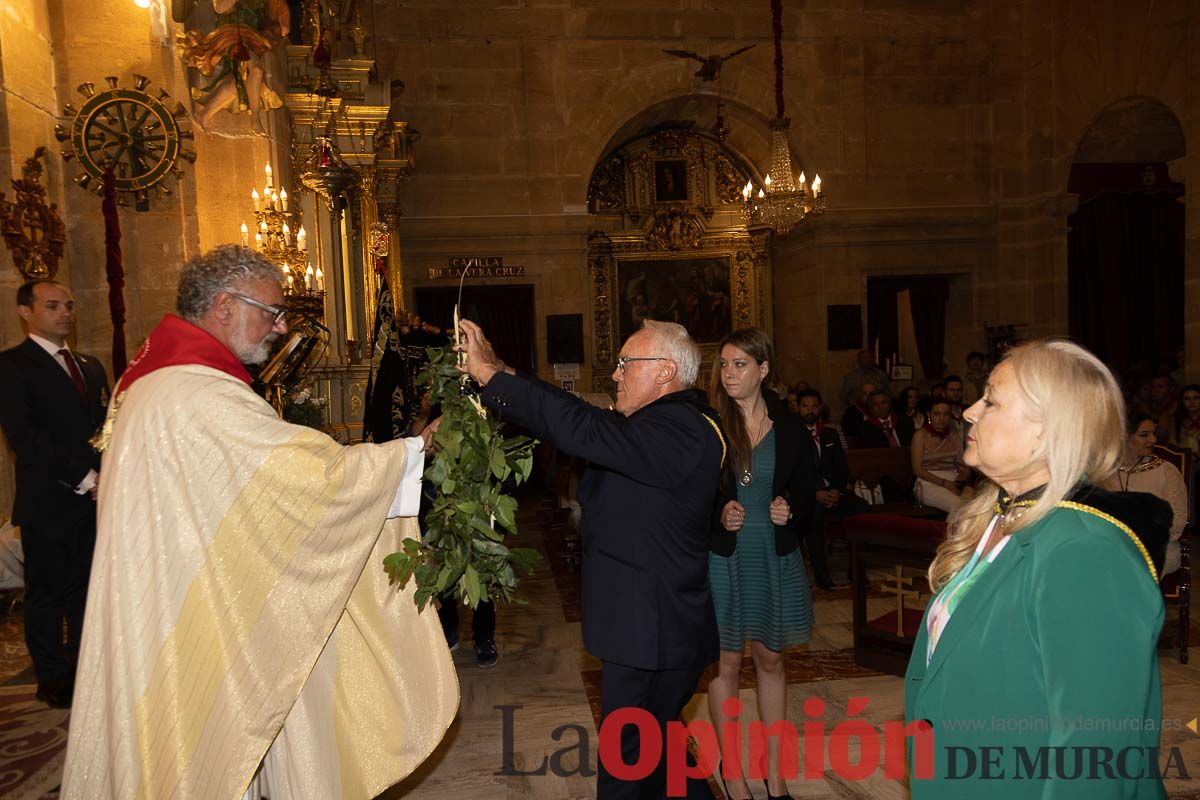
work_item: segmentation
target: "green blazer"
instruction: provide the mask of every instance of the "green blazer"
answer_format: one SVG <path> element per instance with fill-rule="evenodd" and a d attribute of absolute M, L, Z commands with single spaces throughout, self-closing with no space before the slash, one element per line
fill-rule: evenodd
<path fill-rule="evenodd" d="M 1164 615 L 1163 600 L 1148 557 L 1124 524 L 1090 509 L 1059 507 L 1037 523 L 1018 532 L 959 602 L 927 667 L 927 627 L 923 619 L 905 679 L 905 719 L 929 721 L 933 730 L 933 777 L 924 779 L 911 775 L 911 800 L 1135 799 L 1158 800 L 1166 797 L 1158 772 L 1161 719 L 1160 680 L 1156 646 Z M 910 739 L 910 767 L 915 769 L 916 745 Z"/>

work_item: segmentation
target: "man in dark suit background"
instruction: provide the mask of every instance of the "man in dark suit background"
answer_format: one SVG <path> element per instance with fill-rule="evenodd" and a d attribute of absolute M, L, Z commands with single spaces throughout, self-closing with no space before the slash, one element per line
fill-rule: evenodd
<path fill-rule="evenodd" d="M 816 501 L 808 504 L 811 509 L 808 519 L 800 521 L 805 531 L 805 539 L 817 586 L 825 590 L 836 588 L 827 565 L 825 529 L 826 520 L 832 516 L 840 518 L 867 510 L 866 504 L 852 492 L 847 491 L 848 471 L 846 456 L 837 432 L 830 428 L 825 428 L 821 420 L 823 400 L 819 391 L 809 389 L 801 392 L 798 396 L 800 417 L 808 434 L 805 456 L 798 464 L 803 471 L 801 482 L 805 491 L 810 493 Z"/>
<path fill-rule="evenodd" d="M 466 369 L 485 388 L 481 396 L 485 404 L 571 455 L 591 462 L 578 491 L 583 523 L 583 637 L 586 648 L 603 662 L 602 721 L 619 708 L 638 707 L 654 715 L 662 737 L 667 723 L 678 718 L 704 668 L 718 657 L 718 634 L 708 580 L 708 536 L 724 450 L 723 437 L 702 395 L 692 389 L 700 363 L 699 352 L 681 325 L 649 322 L 625 342 L 612 377 L 617 385 L 614 415 L 531 377 L 518 376 L 499 362 L 479 327 L 464 320 Z M 664 798 L 665 763 L 661 758 L 657 769 L 641 783 L 619 781 L 600 763 L 597 798 Z M 622 730 L 621 757 L 626 765 L 638 764 L 641 744 L 635 726 L 629 725 Z M 704 781 L 688 780 L 688 798 L 713 797 Z"/>
<path fill-rule="evenodd" d="M 12 522 L 20 528 L 25 561 L 24 621 L 26 642 L 38 680 L 37 698 L 60 709 L 70 706 L 96 529 L 95 491 L 101 459 L 88 440 L 102 424 L 109 398 L 106 373 L 97 358 L 72 352 L 66 342 L 74 322 L 74 300 L 66 286 L 52 281 L 37 281 L 20 286 L 17 293 L 17 313 L 27 324 L 29 336 L 24 342 L 0 354 L 0 424 L 15 455 L 16 491 Z M 64 619 L 68 628 L 65 642 L 63 636 Z"/>
<path fill-rule="evenodd" d="M 861 428 L 860 445 L 863 449 L 890 447 L 909 447 L 914 433 L 912 420 L 906 415 L 897 415 L 892 411 L 891 397 L 883 392 L 877 391 L 868 398 L 868 414 Z"/>

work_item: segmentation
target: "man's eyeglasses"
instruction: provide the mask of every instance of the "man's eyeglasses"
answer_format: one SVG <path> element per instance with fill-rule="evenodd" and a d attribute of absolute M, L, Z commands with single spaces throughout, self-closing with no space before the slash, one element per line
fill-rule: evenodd
<path fill-rule="evenodd" d="M 230 295 L 252 306 L 269 313 L 273 316 L 272 324 L 277 325 L 282 322 L 288 312 L 286 308 L 278 306 L 267 304 L 245 295 L 235 292 L 229 292 Z"/>
<path fill-rule="evenodd" d="M 616 368 L 623 373 L 626 371 L 628 364 L 632 362 L 665 360 L 669 361 L 674 359 L 663 357 L 625 357 L 623 356 L 618 358 L 616 364 Z"/>

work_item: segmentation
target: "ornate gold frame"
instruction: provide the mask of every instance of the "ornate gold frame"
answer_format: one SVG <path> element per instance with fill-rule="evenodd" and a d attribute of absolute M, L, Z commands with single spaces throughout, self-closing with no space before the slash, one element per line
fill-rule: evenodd
<path fill-rule="evenodd" d="M 611 387 L 610 377 L 619 350 L 616 272 L 618 262 L 625 260 L 673 261 L 703 257 L 728 257 L 731 265 L 730 284 L 733 329 L 756 325 L 772 335 L 769 292 L 772 282 L 768 231 L 747 231 L 741 227 L 706 231 L 702 215 L 681 209 L 678 213 L 681 219 L 653 218 L 648 229 L 638 233 L 593 234 L 588 243 L 588 264 L 592 293 L 593 340 L 593 391 L 606 393 Z M 715 355 L 716 344 L 700 344 L 702 360 L 701 375 L 703 379 Z M 685 240 L 677 250 L 670 247 L 669 230 L 684 231 Z"/>

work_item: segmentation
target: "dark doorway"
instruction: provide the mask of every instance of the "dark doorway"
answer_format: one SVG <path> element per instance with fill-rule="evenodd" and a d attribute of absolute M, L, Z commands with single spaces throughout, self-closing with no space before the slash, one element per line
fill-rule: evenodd
<path fill-rule="evenodd" d="M 924 375 L 930 378 L 941 378 L 944 364 L 947 304 L 949 296 L 949 278 L 944 275 L 916 275 L 907 276 L 868 278 L 867 331 L 867 347 L 878 354 L 880 365 L 900 351 L 900 316 L 897 301 L 901 292 L 907 291 L 919 361 Z M 906 360 L 912 359 L 912 354 L 903 354 Z"/>
<path fill-rule="evenodd" d="M 530 285 L 518 286 L 463 286 L 460 316 L 479 324 L 502 360 L 512 367 L 530 372 L 536 369 L 536 346 L 534 306 L 534 287 Z M 453 326 L 453 309 L 460 293 L 457 286 L 440 287 L 419 287 L 414 290 L 416 312 L 423 320 L 449 331 Z"/>
<path fill-rule="evenodd" d="M 1169 107 L 1153 97 L 1133 96 L 1116 101 L 1104 109 L 1084 134 L 1077 147 L 1069 177 L 1068 191 L 1078 196 L 1078 208 L 1068 219 L 1068 262 L 1069 334 L 1100 357 L 1134 390 L 1153 376 L 1171 371 L 1184 344 L 1185 234 L 1183 185 L 1172 180 L 1168 165 L 1186 156 L 1186 144 L 1181 123 Z"/>
<path fill-rule="evenodd" d="M 1184 342 L 1184 252 L 1185 242 L 1183 186 L 1170 180 L 1165 164 L 1077 164 L 1072 167 L 1069 191 L 1081 196 L 1078 209 L 1068 219 L 1069 332 L 1072 338 L 1092 351 L 1123 378 L 1145 377 L 1170 371 Z"/>

